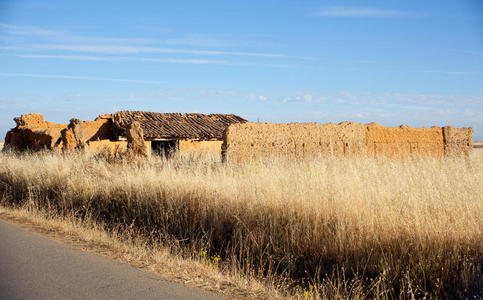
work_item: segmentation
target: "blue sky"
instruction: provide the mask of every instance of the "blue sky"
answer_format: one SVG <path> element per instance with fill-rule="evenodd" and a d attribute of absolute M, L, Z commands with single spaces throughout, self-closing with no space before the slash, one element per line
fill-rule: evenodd
<path fill-rule="evenodd" d="M 461 127 L 474 126 L 476 140 L 483 140 L 483 4 L 482 0 L 392 1 L 65 1 L 0 0 L 0 140 L 14 124 L 12 117 L 31 112 L 40 112 L 50 121 L 66 123 L 73 117 L 90 120 L 101 114 L 123 110 L 141 110 L 167 112 L 235 113 L 252 121 L 275 122 L 375 122 L 388 126 L 408 125 L 415 126 L 451 125 Z"/>

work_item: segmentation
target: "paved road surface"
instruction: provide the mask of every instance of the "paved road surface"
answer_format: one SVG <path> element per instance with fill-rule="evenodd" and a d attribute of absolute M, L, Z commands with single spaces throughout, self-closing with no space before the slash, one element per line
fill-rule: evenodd
<path fill-rule="evenodd" d="M 221 299 L 221 298 L 205 291 L 168 281 L 153 274 L 136 269 L 128 265 L 91 253 L 86 252 L 0 221 L 0 299 L 164 299 Z"/>

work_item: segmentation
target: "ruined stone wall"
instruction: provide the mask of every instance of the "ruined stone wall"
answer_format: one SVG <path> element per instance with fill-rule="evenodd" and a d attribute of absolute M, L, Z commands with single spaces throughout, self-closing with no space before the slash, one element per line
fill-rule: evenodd
<path fill-rule="evenodd" d="M 364 125 L 356 123 L 344 122 L 338 124 L 297 123 L 287 124 L 249 123 L 230 125 L 225 132 L 222 150 L 224 161 L 243 161 L 271 156 L 295 159 L 317 156 L 338 156 L 359 155 L 376 156 L 381 155 L 398 158 L 403 158 L 412 155 L 426 155 L 439 158 L 450 155 L 467 155 L 471 152 L 473 130 L 469 128 L 438 127 L 424 128 L 414 128 L 406 126 L 394 127 L 384 127 L 374 123 Z"/>
<path fill-rule="evenodd" d="M 366 135 L 367 147 L 366 152 L 368 156 L 384 155 L 391 157 L 403 158 L 412 155 L 429 155 L 437 158 L 444 156 L 444 141 L 441 127 L 421 128 L 414 128 L 406 126 L 394 127 L 385 127 L 374 123 L 366 124 Z"/>
<path fill-rule="evenodd" d="M 221 148 L 224 141 L 204 141 L 184 140 L 179 140 L 179 151 L 181 154 L 188 153 L 210 153 L 214 155 L 221 155 Z"/>
<path fill-rule="evenodd" d="M 349 122 L 344 122 L 339 124 L 294 123 L 286 124 L 251 123 L 234 124 L 229 126 L 225 132 L 222 150 L 224 159 L 230 161 L 241 161 L 249 159 L 256 159 L 265 157 L 276 156 L 291 159 L 299 159 L 308 158 L 316 156 L 325 156 L 364 155 L 366 145 L 365 136 L 365 127 L 361 124 Z"/>
<path fill-rule="evenodd" d="M 22 115 L 21 117 L 13 118 L 16 123 L 16 127 L 7 132 L 5 139 L 5 147 L 8 148 L 12 147 L 21 150 L 32 149 L 30 150 L 55 149 L 60 147 L 61 130 L 67 126 L 64 124 L 59 124 L 48 122 L 46 122 L 41 114 L 34 113 L 32 114 Z"/>

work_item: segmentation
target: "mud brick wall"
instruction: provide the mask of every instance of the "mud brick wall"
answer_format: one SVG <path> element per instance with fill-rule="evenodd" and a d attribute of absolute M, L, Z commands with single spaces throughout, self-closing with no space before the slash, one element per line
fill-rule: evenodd
<path fill-rule="evenodd" d="M 473 128 L 457 128 L 450 126 L 446 126 L 442 128 L 444 143 L 444 147 L 445 155 L 450 156 L 455 156 L 468 155 L 471 153 L 473 146 Z"/>
<path fill-rule="evenodd" d="M 5 139 L 5 147 L 7 148 L 12 147 L 21 150 L 31 149 L 32 150 L 51 149 L 60 148 L 58 144 L 56 144 L 59 140 L 61 135 L 60 131 L 68 125 L 64 124 L 58 124 L 45 121 L 43 115 L 36 113 L 24 115 L 13 119 L 16 123 L 16 127 L 7 132 Z"/>
<path fill-rule="evenodd" d="M 114 139 L 114 134 L 112 128 L 113 124 L 111 118 L 105 118 L 99 117 L 92 121 L 81 121 L 82 133 L 85 141 L 93 141 L 109 139 Z"/>
<path fill-rule="evenodd" d="M 126 152 L 127 146 L 127 141 L 116 141 L 104 140 L 101 140 L 97 141 L 93 141 L 88 143 L 87 148 L 89 151 L 94 152 L 99 152 L 108 150 L 109 152 L 114 153 L 115 151 Z"/>
<path fill-rule="evenodd" d="M 412 155 L 429 155 L 435 157 L 442 157 L 445 153 L 444 148 L 444 141 L 441 127 L 421 128 L 415 128 L 406 126 L 394 127 L 385 127 L 374 123 L 366 124 L 366 135 L 367 147 L 366 152 L 368 156 L 385 155 L 385 156 L 402 158 Z"/>
<path fill-rule="evenodd" d="M 63 133 L 63 149 L 73 149 L 78 147 L 79 141 L 83 144 L 88 144 L 89 142 L 103 140 L 114 140 L 114 134 L 112 128 L 113 125 L 112 120 L 109 116 L 110 115 L 104 116 L 101 115 L 93 121 L 81 121 L 75 126 L 78 126 L 74 132 L 73 128 L 66 128 Z M 78 136 L 76 136 L 76 132 Z"/>
<path fill-rule="evenodd" d="M 194 140 L 184 139 L 179 141 L 179 150 L 181 154 L 202 153 L 210 153 L 214 155 L 221 155 L 221 148 L 223 141 L 200 141 Z"/>
<path fill-rule="evenodd" d="M 15 121 L 17 126 L 15 127 L 18 129 L 23 129 L 27 128 L 38 129 L 59 128 L 61 129 L 67 126 L 64 124 L 59 124 L 45 121 L 43 115 L 38 113 L 30 113 L 32 114 L 21 115 L 21 117 L 18 117 L 14 118 L 14 122 Z"/>
<path fill-rule="evenodd" d="M 444 156 L 461 155 L 469 155 L 472 148 L 472 128 L 437 127 L 425 128 L 415 128 L 406 126 L 392 127 L 386 127 L 373 123 L 365 125 L 348 122 L 336 124 L 295 123 L 287 124 L 247 123 L 230 125 L 225 132 L 222 148 L 222 156 L 225 161 L 245 161 L 269 156 L 293 159 L 305 158 L 317 156 L 341 156 L 358 155 L 377 156 L 382 155 L 397 158 L 403 158 L 413 155 L 420 155 L 440 158 Z"/>
<path fill-rule="evenodd" d="M 127 151 L 127 141 L 116 141 L 104 140 L 101 140 L 97 141 L 92 141 L 87 144 L 87 149 L 92 152 L 99 152 L 108 151 L 111 153 L 120 152 L 122 153 Z M 147 153 L 150 153 L 151 149 L 151 141 L 144 141 Z"/>
<path fill-rule="evenodd" d="M 61 135 L 60 133 L 61 129 L 59 128 L 31 129 L 23 128 L 25 129 L 14 129 L 7 132 L 5 139 L 5 147 L 8 148 L 12 147 L 21 150 L 30 150 L 37 151 L 43 149 L 60 149 L 60 147 L 57 143 Z"/>
<path fill-rule="evenodd" d="M 286 124 L 250 123 L 234 124 L 229 126 L 225 132 L 222 148 L 222 154 L 224 159 L 230 161 L 243 161 L 249 159 L 254 159 L 277 156 L 292 159 L 302 159 L 316 156 L 349 155 L 361 155 L 365 153 L 365 128 L 362 124 L 347 122 L 337 124 L 296 123 Z"/>

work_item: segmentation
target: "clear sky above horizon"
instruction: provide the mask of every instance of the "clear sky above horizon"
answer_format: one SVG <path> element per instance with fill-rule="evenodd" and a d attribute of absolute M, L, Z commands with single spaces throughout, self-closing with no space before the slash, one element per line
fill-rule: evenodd
<path fill-rule="evenodd" d="M 0 0 L 0 141 L 10 127 L 14 127 L 13 117 L 32 112 L 42 113 L 48 121 L 66 123 L 74 117 L 89 121 L 101 114 L 124 110 L 139 110 L 167 112 L 235 113 L 251 121 L 274 122 L 376 122 L 386 126 L 441 126 L 474 127 L 474 140 L 483 140 L 483 0 L 328 1 L 68 1 Z"/>

